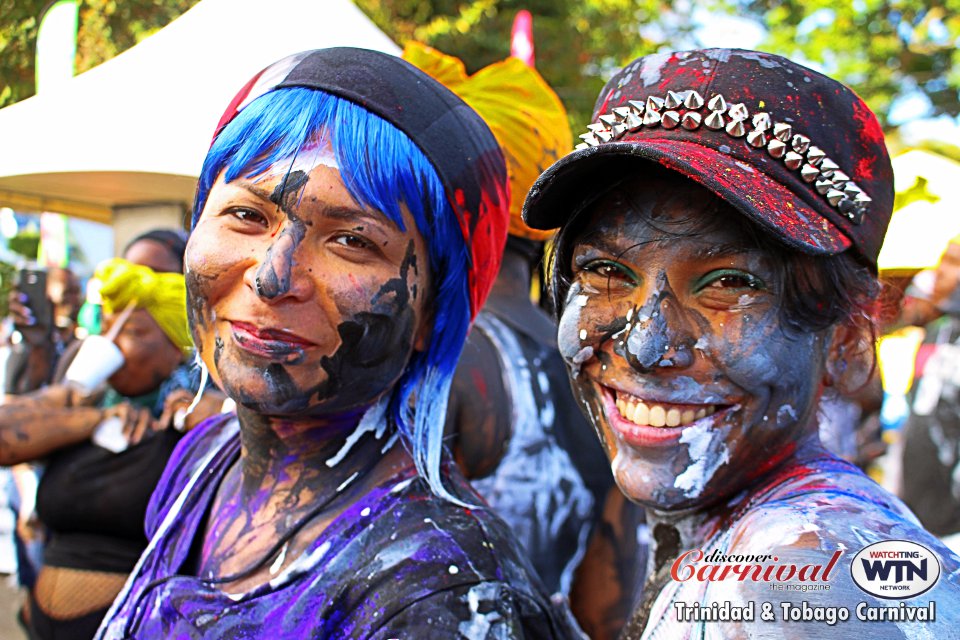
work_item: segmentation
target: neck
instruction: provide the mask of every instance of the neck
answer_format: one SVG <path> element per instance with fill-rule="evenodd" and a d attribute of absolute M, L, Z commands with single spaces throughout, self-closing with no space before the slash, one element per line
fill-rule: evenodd
<path fill-rule="evenodd" d="M 387 442 L 386 417 L 376 403 L 368 414 L 365 408 L 331 417 L 286 417 L 264 416 L 243 408 L 238 408 L 238 418 L 240 423 L 242 492 L 249 494 L 257 493 L 268 487 L 274 488 L 285 483 L 336 486 L 370 461 L 372 447 L 361 442 L 367 432 L 380 436 L 375 446 L 377 452 Z"/>
<path fill-rule="evenodd" d="M 730 520 L 738 508 L 745 506 L 756 494 L 757 490 L 774 474 L 781 473 L 788 467 L 801 466 L 826 453 L 818 437 L 808 437 L 798 444 L 790 455 L 782 459 L 765 474 L 753 480 L 746 489 L 709 507 L 694 507 L 684 510 L 664 511 L 653 508 L 647 509 L 647 520 L 653 539 L 652 551 L 650 555 L 651 573 L 661 570 L 665 566 L 669 566 L 682 552 L 702 548 L 712 534 L 733 524 Z"/>
<path fill-rule="evenodd" d="M 498 298 L 523 299 L 529 301 L 531 281 L 531 269 L 526 257 L 520 253 L 509 249 L 504 251 L 501 267 L 495 280 L 490 294 L 491 300 Z"/>

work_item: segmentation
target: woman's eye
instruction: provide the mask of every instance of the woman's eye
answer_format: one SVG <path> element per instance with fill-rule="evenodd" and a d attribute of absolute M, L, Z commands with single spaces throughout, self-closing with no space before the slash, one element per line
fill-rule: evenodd
<path fill-rule="evenodd" d="M 728 290 L 742 290 L 746 289 L 755 290 L 766 290 L 766 284 L 759 278 L 751 274 L 737 270 L 721 270 L 712 272 L 701 278 L 695 287 L 695 291 L 701 291 L 708 288 Z"/>
<path fill-rule="evenodd" d="M 625 266 L 618 263 L 606 260 L 595 260 L 585 265 L 582 269 L 582 271 L 597 275 L 603 278 L 620 280 L 632 282 L 637 279 L 631 270 Z"/>
<path fill-rule="evenodd" d="M 342 233 L 333 237 L 333 242 L 343 246 L 355 249 L 368 249 L 375 246 L 372 242 L 361 236 L 350 233 Z"/>
<path fill-rule="evenodd" d="M 256 210 L 238 208 L 229 210 L 227 213 L 237 219 L 243 222 L 258 224 L 262 226 L 267 226 L 267 222 L 265 217 Z"/>

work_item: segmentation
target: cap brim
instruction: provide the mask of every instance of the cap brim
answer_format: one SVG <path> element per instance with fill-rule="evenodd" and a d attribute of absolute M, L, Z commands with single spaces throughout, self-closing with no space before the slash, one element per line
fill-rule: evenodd
<path fill-rule="evenodd" d="M 579 208 L 582 203 L 596 193 L 596 186 L 638 170 L 638 159 L 654 161 L 701 184 L 748 217 L 793 247 L 805 253 L 831 255 L 843 252 L 852 245 L 851 240 L 806 202 L 786 187 L 757 168 L 708 147 L 685 140 L 649 140 L 611 142 L 573 152 L 552 165 L 533 185 L 524 205 L 523 217 L 527 225 L 536 229 L 554 229 L 562 226 Z"/>

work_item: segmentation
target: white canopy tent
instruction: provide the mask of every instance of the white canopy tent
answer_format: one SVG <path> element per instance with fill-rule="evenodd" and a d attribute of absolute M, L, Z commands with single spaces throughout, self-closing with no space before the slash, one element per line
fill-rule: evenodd
<path fill-rule="evenodd" d="M 246 81 L 259 70 L 285 55 L 306 49 L 350 45 L 399 54 L 399 48 L 348 0 L 203 0 L 168 26 L 117 57 L 68 81 L 65 85 L 0 110 L 0 206 L 61 212 L 109 223 L 114 208 L 149 203 L 179 204 L 189 210 L 196 180 L 207 146 L 223 109 Z"/>

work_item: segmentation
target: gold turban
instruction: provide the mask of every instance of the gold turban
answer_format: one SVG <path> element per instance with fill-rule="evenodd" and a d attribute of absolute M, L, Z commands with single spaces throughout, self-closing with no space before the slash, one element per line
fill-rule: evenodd
<path fill-rule="evenodd" d="M 558 97 L 538 72 L 514 57 L 490 65 L 468 77 L 462 61 L 417 42 L 407 42 L 402 57 L 446 86 L 477 112 L 486 121 L 504 152 L 511 186 L 510 223 L 509 234 L 527 239 L 541 241 L 551 236 L 554 232 L 530 229 L 521 220 L 522 205 L 531 186 L 539 175 L 558 159 L 572 150 L 572 137 L 566 112 Z"/>
<path fill-rule="evenodd" d="M 121 312 L 134 300 L 136 307 L 146 310 L 173 343 L 187 356 L 193 349 L 186 313 L 186 295 L 184 275 L 177 273 L 157 273 L 148 267 L 131 263 L 119 257 L 103 261 L 97 268 L 94 277 L 101 282 L 100 294 L 102 298 L 104 311 L 110 314 Z"/>

